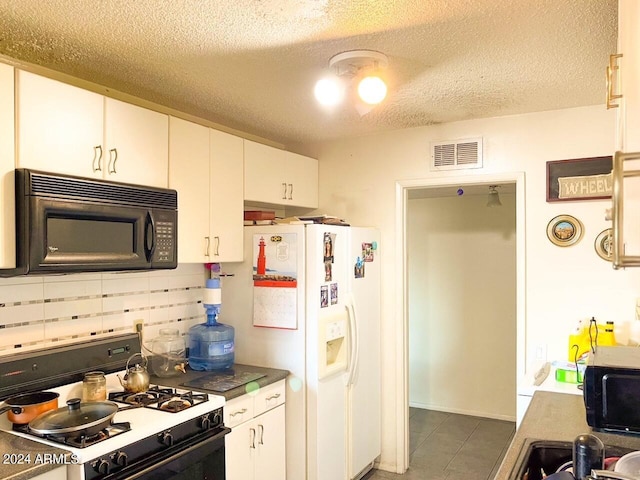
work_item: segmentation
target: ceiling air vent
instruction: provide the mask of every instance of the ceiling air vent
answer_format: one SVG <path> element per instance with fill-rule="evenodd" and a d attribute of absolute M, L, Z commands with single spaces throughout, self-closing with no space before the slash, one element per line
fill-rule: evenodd
<path fill-rule="evenodd" d="M 474 138 L 455 141 L 437 142 L 431 144 L 431 170 L 452 170 L 478 168 L 482 167 L 482 138 Z"/>

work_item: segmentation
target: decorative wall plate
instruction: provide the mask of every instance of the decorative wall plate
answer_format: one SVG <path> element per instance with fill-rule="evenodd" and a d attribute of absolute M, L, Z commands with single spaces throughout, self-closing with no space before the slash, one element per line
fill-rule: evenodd
<path fill-rule="evenodd" d="M 581 238 L 584 230 L 581 221 L 570 215 L 560 215 L 553 218 L 549 223 L 547 227 L 547 236 L 552 243 L 558 246 L 564 247 L 576 244 Z"/>
<path fill-rule="evenodd" d="M 598 255 L 603 259 L 607 261 L 612 261 L 612 244 L 613 240 L 612 235 L 612 230 L 613 229 L 609 228 L 602 231 L 596 238 L 594 244 L 595 249 Z"/>

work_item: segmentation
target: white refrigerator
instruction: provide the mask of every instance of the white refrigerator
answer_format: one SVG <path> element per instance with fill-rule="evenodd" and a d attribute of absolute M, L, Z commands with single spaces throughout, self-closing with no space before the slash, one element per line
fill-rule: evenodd
<path fill-rule="evenodd" d="M 223 264 L 221 322 L 234 326 L 236 363 L 284 369 L 291 371 L 287 380 L 286 403 L 286 446 L 287 480 L 350 480 L 360 478 L 371 468 L 381 449 L 380 316 L 380 260 L 379 231 L 369 228 L 307 224 L 245 227 L 245 261 L 241 264 Z"/>

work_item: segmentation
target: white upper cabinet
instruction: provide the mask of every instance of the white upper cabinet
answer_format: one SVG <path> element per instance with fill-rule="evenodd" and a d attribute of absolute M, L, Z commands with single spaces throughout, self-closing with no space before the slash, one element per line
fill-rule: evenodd
<path fill-rule="evenodd" d="M 609 105 L 618 105 L 618 119 L 615 149 L 625 152 L 640 152 L 640 3 L 636 0 L 619 0 L 618 11 L 618 56 L 611 58 L 612 73 L 609 77 L 611 84 L 608 94 Z M 616 99 L 616 95 L 622 96 Z"/>
<path fill-rule="evenodd" d="M 285 166 L 289 181 L 288 186 L 287 201 L 297 206 L 313 208 L 317 208 L 318 204 L 318 163 L 316 159 L 311 158 L 290 152 L 284 152 L 286 161 Z"/>
<path fill-rule="evenodd" d="M 210 223 L 209 204 L 210 167 L 209 162 L 209 128 L 177 118 L 171 116 L 169 127 L 169 187 L 178 191 L 178 210 L 179 214 L 178 231 L 178 263 L 204 263 L 209 262 L 207 251 L 210 241 L 209 227 Z"/>
<path fill-rule="evenodd" d="M 242 261 L 243 257 L 243 143 L 241 138 L 171 116 L 170 121 L 170 136 L 169 187 L 178 190 L 178 208 L 180 219 L 178 225 L 178 257 L 180 263 L 212 263 Z"/>
<path fill-rule="evenodd" d="M 17 110 L 18 124 L 17 128 L 18 150 L 17 167 L 79 175 L 85 177 L 102 176 L 99 164 L 104 159 L 104 130 L 103 121 L 104 99 L 101 95 L 27 72 L 18 70 L 17 75 Z"/>
<path fill-rule="evenodd" d="M 15 245 L 15 215 L 14 180 L 13 173 L 15 162 L 14 124 L 14 68 L 8 65 L 0 64 L 0 197 L 2 201 L 2 208 L 0 212 L 0 268 L 15 268 L 16 264 Z"/>
<path fill-rule="evenodd" d="M 242 138 L 209 128 L 210 138 L 210 228 L 211 242 L 209 256 L 211 263 L 242 261 L 244 253 L 243 244 L 244 233 L 243 222 L 244 194 L 244 163 L 243 159 L 244 143 Z"/>
<path fill-rule="evenodd" d="M 88 177 L 102 178 L 122 182 L 166 187 L 168 180 L 168 116 L 116 100 L 70 85 L 20 70 L 17 76 L 17 130 L 18 152 L 16 165 L 20 167 Z"/>
<path fill-rule="evenodd" d="M 116 181 L 134 183 L 141 183 L 152 186 L 163 187 L 168 186 L 168 116 L 134 105 L 109 98 L 105 98 L 105 116 L 106 174 L 104 178 Z"/>
<path fill-rule="evenodd" d="M 313 208 L 318 208 L 318 165 L 317 160 L 278 149 L 252 141 L 244 140 L 244 197 L 245 201 L 265 203 L 277 205 Z"/>

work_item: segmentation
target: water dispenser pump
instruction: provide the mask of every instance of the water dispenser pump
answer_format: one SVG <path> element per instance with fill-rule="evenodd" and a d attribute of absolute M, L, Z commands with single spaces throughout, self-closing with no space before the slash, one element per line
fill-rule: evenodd
<path fill-rule="evenodd" d="M 195 325 L 189 331 L 189 365 L 194 370 L 217 370 L 230 368 L 234 362 L 234 351 L 235 347 L 233 326 L 218 323 L 221 307 L 221 291 L 219 278 L 206 279 L 203 302 L 206 313 L 206 323 Z"/>

